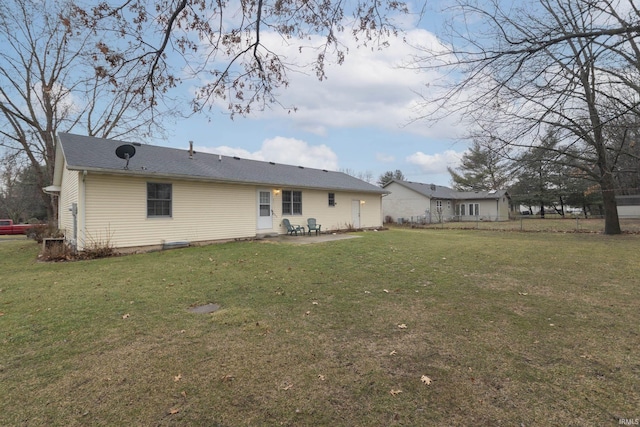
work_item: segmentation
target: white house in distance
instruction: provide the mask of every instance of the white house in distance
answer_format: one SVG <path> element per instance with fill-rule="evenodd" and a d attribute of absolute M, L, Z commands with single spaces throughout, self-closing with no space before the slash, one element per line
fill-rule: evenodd
<path fill-rule="evenodd" d="M 397 180 L 393 180 L 382 187 L 390 193 L 383 197 L 383 216 L 395 222 L 422 221 L 429 223 L 447 221 L 504 221 L 509 219 L 510 201 L 510 196 L 505 190 L 473 192 L 459 192 L 444 186 Z"/>
<path fill-rule="evenodd" d="M 46 189 L 59 195 L 59 228 L 65 232 L 65 239 L 81 250 L 107 243 L 114 248 L 163 247 L 180 244 L 251 238 L 261 235 L 286 233 L 283 219 L 287 218 L 293 224 L 306 226 L 307 218 L 315 218 L 325 231 L 353 228 L 376 228 L 382 226 L 382 197 L 386 190 L 343 173 L 197 152 L 192 149 L 179 149 L 90 137 L 60 132 L 57 138 L 56 156 L 53 185 Z"/>
<path fill-rule="evenodd" d="M 618 214 L 620 218 L 635 218 L 640 217 L 640 195 L 622 195 L 616 196 L 617 208 Z"/>

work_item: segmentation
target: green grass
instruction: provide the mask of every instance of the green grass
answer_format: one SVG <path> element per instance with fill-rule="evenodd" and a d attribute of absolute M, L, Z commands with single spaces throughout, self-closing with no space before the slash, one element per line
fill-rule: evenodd
<path fill-rule="evenodd" d="M 103 425 L 312 426 L 466 425 L 483 426 L 619 425 L 619 419 L 640 419 L 640 349 L 638 255 L 640 235 L 610 237 L 597 234 L 519 233 L 435 229 L 359 233 L 360 238 L 302 246 L 267 242 L 241 242 L 80 262 L 36 263 L 38 245 L 28 241 L 0 241 L 0 425 L 57 426 Z M 189 307 L 211 302 L 221 305 L 220 311 L 206 315 L 187 312 Z M 424 374 L 432 380 L 429 386 L 420 381 Z"/>
<path fill-rule="evenodd" d="M 438 229 L 472 229 L 502 231 L 543 232 L 557 232 L 602 233 L 604 229 L 604 219 L 600 218 L 591 218 L 577 217 L 569 215 L 563 218 L 556 214 L 548 214 L 545 219 L 541 219 L 537 216 L 522 216 L 516 219 L 505 221 L 473 221 L 451 222 L 424 224 L 405 224 L 398 227 L 407 228 L 412 227 Z M 636 218 L 620 218 L 620 226 L 623 233 L 636 234 L 640 234 L 640 219 Z"/>

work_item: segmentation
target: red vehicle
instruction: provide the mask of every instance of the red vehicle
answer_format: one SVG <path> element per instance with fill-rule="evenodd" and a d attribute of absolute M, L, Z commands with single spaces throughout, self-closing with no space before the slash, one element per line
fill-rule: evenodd
<path fill-rule="evenodd" d="M 27 230 L 34 226 L 33 224 L 14 224 L 11 219 L 0 219 L 0 235 L 11 235 L 26 234 Z"/>

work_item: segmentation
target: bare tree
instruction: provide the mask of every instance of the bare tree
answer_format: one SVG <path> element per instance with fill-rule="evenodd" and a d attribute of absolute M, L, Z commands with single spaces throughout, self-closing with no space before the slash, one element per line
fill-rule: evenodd
<path fill-rule="evenodd" d="M 449 24 L 447 42 L 453 47 L 446 51 L 425 50 L 416 60 L 417 66 L 447 70 L 448 81 L 442 86 L 445 90 L 429 102 L 438 103 L 438 113 L 461 112 L 483 132 L 508 146 L 527 148 L 536 146 L 547 131 L 553 131 L 560 143 L 549 149 L 555 153 L 557 162 L 578 168 L 598 184 L 602 193 L 605 216 L 605 234 L 621 233 L 615 198 L 616 187 L 614 177 L 617 159 L 627 146 L 608 139 L 604 130 L 625 115 L 637 115 L 640 98 L 640 49 L 639 45 L 640 15 L 632 1 L 540 0 L 503 9 L 503 2 L 491 0 L 460 0 L 454 8 L 457 15 Z"/>
<path fill-rule="evenodd" d="M 288 86 L 288 73 L 310 70 L 321 80 L 325 78 L 325 62 L 331 60 L 342 63 L 348 52 L 341 40 L 345 37 L 353 38 L 373 49 L 385 45 L 384 36 L 399 31 L 393 21 L 396 15 L 410 13 L 408 6 L 401 1 L 361 0 L 353 4 L 328 0 L 316 2 L 304 0 L 250 0 L 238 2 L 222 2 L 215 0 L 130 0 L 114 4 L 103 2 L 91 7 L 75 6 L 75 15 L 84 21 L 84 26 L 109 32 L 111 43 L 105 42 L 105 49 L 110 51 L 112 46 L 128 46 L 117 62 L 123 65 L 134 62 L 145 68 L 146 78 L 141 88 L 153 101 L 158 97 L 157 88 L 168 80 L 172 82 L 197 76 L 198 81 L 191 105 L 194 111 L 201 111 L 219 103 L 233 114 L 247 114 L 253 109 L 265 107 L 268 103 L 277 103 L 277 89 Z M 315 59 L 308 64 L 300 63 L 300 59 L 284 57 L 277 51 L 282 44 L 297 45 L 298 50 L 311 49 L 315 54 Z M 182 70 L 179 78 L 172 70 L 178 65 Z"/>
<path fill-rule="evenodd" d="M 46 207 L 40 195 L 42 192 L 41 188 L 37 184 L 35 168 L 23 159 L 22 160 L 17 156 L 8 155 L 0 158 L 0 217 L 13 219 L 12 220 L 17 223 L 29 220 L 36 220 L 40 221 L 46 219 L 47 211 Z"/>
<path fill-rule="evenodd" d="M 620 195 L 640 195 L 640 116 L 633 114 L 626 114 L 611 124 L 605 127 L 605 137 L 613 143 L 617 144 L 618 149 L 615 152 L 619 155 L 615 160 L 615 164 L 616 168 L 614 177 L 617 185 L 617 190 Z"/>
<path fill-rule="evenodd" d="M 373 174 L 374 173 L 369 170 L 364 171 L 356 171 L 352 169 L 348 168 L 342 168 L 338 171 L 357 178 L 363 181 L 373 184 L 374 182 Z"/>
<path fill-rule="evenodd" d="M 12 219 L 16 224 L 20 221 L 27 207 L 27 199 L 20 196 L 18 189 L 19 185 L 19 177 L 23 168 L 16 160 L 15 156 L 8 155 L 0 158 L 0 217 Z"/>
<path fill-rule="evenodd" d="M 89 135 L 102 137 L 147 136 L 161 128 L 158 114 L 175 106 L 167 91 L 185 79 L 198 78 L 201 84 L 195 88 L 190 110 L 197 113 L 221 101 L 232 114 L 243 114 L 277 101 L 277 89 L 288 86 L 287 72 L 311 68 L 320 80 L 325 78 L 325 62 L 331 59 L 341 63 L 347 53 L 340 38 L 350 37 L 374 49 L 385 43 L 380 37 L 395 32 L 394 15 L 410 12 L 405 3 L 365 0 L 352 5 L 337 1 L 310 2 L 302 0 L 222 2 L 211 0 L 130 0 L 119 2 L 102 1 L 91 4 L 74 0 L 17 0 L 0 4 L 0 103 L 0 144 L 10 151 L 24 154 L 33 165 L 41 163 L 47 166 L 37 179 L 44 187 L 53 173 L 55 132 L 81 129 Z M 278 54 L 276 44 L 265 42 L 267 33 L 278 37 L 278 43 L 300 43 L 299 49 L 313 49 L 316 57 L 310 64 L 302 64 L 295 58 L 286 58 Z M 56 212 L 55 203 L 50 203 L 49 211 L 52 219 Z"/>
<path fill-rule="evenodd" d="M 147 75 L 135 63 L 123 64 L 118 61 L 122 54 L 105 46 L 102 41 L 105 35 L 94 28 L 83 27 L 71 3 L 42 0 L 16 0 L 0 3 L 0 43 L 3 47 L 0 53 L 0 145 L 8 154 L 25 157 L 33 167 L 40 188 L 50 184 L 53 173 L 55 150 L 55 136 L 58 131 L 81 131 L 91 136 L 106 137 L 139 137 L 159 130 L 155 107 L 140 88 Z M 42 198 L 48 206 L 49 218 L 54 220 L 57 212 L 55 199 L 42 192 Z M 166 90 L 171 82 L 157 82 L 157 90 Z"/>

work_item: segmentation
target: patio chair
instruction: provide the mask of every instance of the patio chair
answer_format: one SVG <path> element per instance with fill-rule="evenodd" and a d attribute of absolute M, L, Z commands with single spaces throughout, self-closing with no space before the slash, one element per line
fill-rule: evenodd
<path fill-rule="evenodd" d="M 282 221 L 287 230 L 287 234 L 292 235 L 295 233 L 295 235 L 298 235 L 298 232 L 302 232 L 304 235 L 304 227 L 297 225 L 292 225 L 288 219 L 283 219 Z"/>
<path fill-rule="evenodd" d="M 308 233 L 310 236 L 311 232 L 311 231 L 315 231 L 317 236 L 321 229 L 321 225 L 316 223 L 316 219 L 314 218 L 308 218 L 307 221 Z"/>

